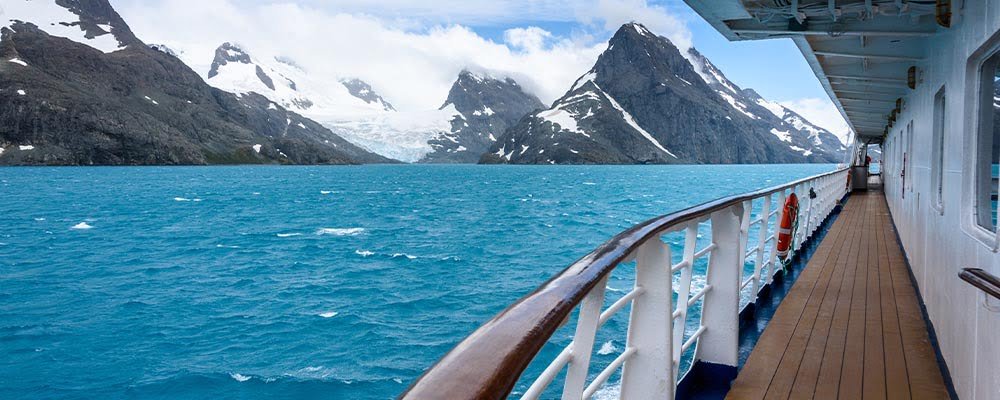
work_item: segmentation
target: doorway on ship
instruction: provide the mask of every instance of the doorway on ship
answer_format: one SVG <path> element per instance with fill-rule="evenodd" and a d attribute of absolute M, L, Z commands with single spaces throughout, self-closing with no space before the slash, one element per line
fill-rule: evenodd
<path fill-rule="evenodd" d="M 882 168 L 881 146 L 876 142 L 869 140 L 857 144 L 854 151 L 851 162 L 851 191 L 882 190 L 881 178 Z"/>
<path fill-rule="evenodd" d="M 883 188 L 882 174 L 883 168 L 883 153 L 881 143 L 871 143 L 866 146 L 866 164 L 868 167 L 868 190 L 876 190 L 881 191 Z"/>

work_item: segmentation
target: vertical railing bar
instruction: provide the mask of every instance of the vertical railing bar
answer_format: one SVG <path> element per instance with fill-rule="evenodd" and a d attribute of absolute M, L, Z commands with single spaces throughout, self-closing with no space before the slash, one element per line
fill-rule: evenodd
<path fill-rule="evenodd" d="M 586 296 L 580 305 L 576 330 L 573 342 L 572 353 L 564 382 L 564 386 L 562 400 L 574 400 L 582 397 L 587 378 L 596 335 L 605 298 L 605 292 L 608 278 L 606 275 Z"/>
<path fill-rule="evenodd" d="M 745 254 L 749 236 L 749 224 L 752 213 L 753 204 L 752 199 L 744 202 L 743 212 L 740 221 L 740 225 L 738 249 L 740 256 L 739 273 L 739 281 L 743 282 L 745 278 L 744 274 L 746 259 Z M 738 296 L 741 300 L 741 295 L 742 291 L 738 291 Z"/>
<path fill-rule="evenodd" d="M 674 321 L 673 332 L 673 347 L 672 361 L 679 364 L 681 356 L 681 346 L 685 332 L 688 309 L 688 301 L 690 294 L 691 284 L 693 272 L 693 264 L 694 256 L 697 245 L 698 224 L 694 223 L 687 226 L 683 251 L 683 259 L 682 263 L 688 264 L 681 272 L 681 277 L 679 286 L 675 312 L 679 312 L 679 321 Z M 673 378 L 676 383 L 678 372 L 678 368 L 672 368 Z"/>
<path fill-rule="evenodd" d="M 628 363 L 623 366 L 621 374 L 621 398 L 673 398 L 675 382 L 668 379 L 673 376 L 672 355 L 673 342 L 670 336 L 673 332 L 672 297 L 671 248 L 658 237 L 648 240 L 639 247 L 636 259 L 635 286 L 643 289 L 644 294 L 632 301 L 625 347 L 634 351 Z"/>
<path fill-rule="evenodd" d="M 755 262 L 754 280 L 752 296 L 753 302 L 756 304 L 759 291 L 761 287 L 761 273 L 763 268 L 764 258 L 764 253 L 768 231 L 768 226 L 770 218 L 771 195 L 769 194 L 763 198 L 762 209 L 760 213 L 763 219 L 761 224 L 758 227 L 758 239 L 757 252 Z"/>
<path fill-rule="evenodd" d="M 787 190 L 783 189 L 778 194 L 778 201 L 775 207 L 780 211 L 777 215 L 775 223 L 775 233 L 776 235 L 780 225 L 785 205 L 788 195 Z M 771 269 L 768 274 L 767 283 L 770 284 L 778 271 L 777 264 L 777 249 L 778 239 L 772 242 L 770 255 L 771 261 Z"/>

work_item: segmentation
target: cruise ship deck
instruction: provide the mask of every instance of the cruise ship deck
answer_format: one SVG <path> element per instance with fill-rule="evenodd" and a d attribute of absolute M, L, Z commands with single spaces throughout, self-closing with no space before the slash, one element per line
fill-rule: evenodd
<path fill-rule="evenodd" d="M 727 399 L 797 399 L 806 398 L 829 399 L 944 399 L 949 397 L 904 256 L 899 246 L 884 195 L 880 192 L 860 192 L 852 196 L 769 323 L 731 387 Z"/>

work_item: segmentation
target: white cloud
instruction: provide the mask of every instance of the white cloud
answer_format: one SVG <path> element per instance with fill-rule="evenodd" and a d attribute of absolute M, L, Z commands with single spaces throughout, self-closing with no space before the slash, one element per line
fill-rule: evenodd
<path fill-rule="evenodd" d="M 834 104 L 828 98 L 803 98 L 795 100 L 779 102 L 781 105 L 798 113 L 811 122 L 816 125 L 826 129 L 838 137 L 843 143 L 847 144 L 850 133 L 850 129 L 847 123 Z"/>
<path fill-rule="evenodd" d="M 690 34 L 681 22 L 662 7 L 650 6 L 643 0 L 580 0 L 568 3 L 554 0 L 444 1 L 391 0 L 375 2 L 360 0 L 304 0 L 301 4 L 260 2 L 248 4 L 231 0 L 159 0 L 154 2 L 123 0 L 118 10 L 140 38 L 149 43 L 161 43 L 186 53 L 182 56 L 204 76 L 207 72 L 216 47 L 223 42 L 238 42 L 252 54 L 287 56 L 320 78 L 356 77 L 367 81 L 384 97 L 402 111 L 440 107 L 459 70 L 470 68 L 513 78 L 547 103 L 564 94 L 574 80 L 589 69 L 606 46 L 605 41 L 620 24 L 637 19 L 655 32 L 668 37 L 683 47 L 690 46 Z M 465 26 L 446 21 L 456 21 L 465 24 L 527 21 L 532 19 L 543 21 L 575 20 L 584 23 L 570 34 L 556 35 L 536 26 L 513 28 L 504 32 L 503 43 L 487 39 Z"/>
<path fill-rule="evenodd" d="M 504 32 L 504 38 L 506 42 L 513 47 L 522 49 L 526 51 L 537 51 L 542 50 L 547 40 L 551 39 L 553 35 L 549 32 L 541 28 L 532 26 L 525 28 L 517 28 L 509 29 Z"/>
<path fill-rule="evenodd" d="M 645 0 L 596 0 L 595 4 L 578 6 L 576 12 L 581 21 L 591 24 L 601 24 L 604 30 L 611 31 L 628 22 L 639 22 L 657 34 L 669 38 L 683 53 L 692 46 L 691 33 L 685 22 L 662 6 L 652 5 Z"/>

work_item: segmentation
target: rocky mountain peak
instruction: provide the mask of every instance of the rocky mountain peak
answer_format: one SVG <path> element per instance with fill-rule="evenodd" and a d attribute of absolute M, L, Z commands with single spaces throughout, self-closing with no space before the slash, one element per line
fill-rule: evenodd
<path fill-rule="evenodd" d="M 477 162 L 480 157 L 507 129 L 529 113 L 544 106 L 537 97 L 527 92 L 514 80 L 508 77 L 500 78 L 463 69 L 459 74 L 440 110 L 453 110 L 455 116 L 450 120 L 451 130 L 428 142 L 433 150 L 422 162 Z"/>
<path fill-rule="evenodd" d="M 135 36 L 122 18 L 114 9 L 107 0 L 55 0 L 56 4 L 65 8 L 81 18 L 77 26 L 85 31 L 87 39 L 111 33 L 123 46 L 135 44 L 143 44 Z"/>
<path fill-rule="evenodd" d="M 380 105 L 384 111 L 395 111 L 394 107 L 373 90 L 371 86 L 366 82 L 356 78 L 341 80 L 341 82 L 348 90 L 351 95 L 370 104 Z"/>
<path fill-rule="evenodd" d="M 466 69 L 461 71 L 452 86 L 445 102 L 439 109 L 444 109 L 452 105 L 461 113 L 471 113 L 478 116 L 477 112 L 490 115 L 495 112 L 505 113 L 504 118 L 519 118 L 528 112 L 542 107 L 542 103 L 533 95 L 525 92 L 517 82 L 508 77 L 500 78 L 489 75 L 472 72 Z M 527 104 L 515 104 L 513 103 L 527 100 Z"/>
<path fill-rule="evenodd" d="M 246 52 L 237 45 L 235 45 L 229 42 L 225 42 L 216 49 L 214 58 L 210 70 L 208 74 L 208 78 L 212 78 L 218 75 L 220 67 L 224 66 L 231 63 L 254 64 L 248 53 Z M 271 86 L 273 90 L 273 82 Z"/>
<path fill-rule="evenodd" d="M 579 80 L 574 87 L 581 85 L 585 80 L 592 80 L 607 91 L 639 92 L 659 88 L 671 87 L 675 90 L 687 91 L 703 85 L 702 79 L 681 51 L 667 38 L 656 35 L 640 23 L 630 23 L 622 26 L 609 41 L 608 47 L 599 57 L 593 68 Z"/>
<path fill-rule="evenodd" d="M 135 37 L 130 28 L 106 0 L 48 0 L 46 1 L 21 1 L 5 2 L 0 10 L 0 32 L 7 34 L 33 29 L 53 36 L 65 38 L 101 51 L 105 53 L 109 53 L 124 49 L 130 46 L 145 47 L 143 43 Z"/>
<path fill-rule="evenodd" d="M 608 47 L 599 57 L 592 69 L 578 79 L 565 95 L 547 109 L 533 113 L 522 120 L 491 147 L 482 162 L 524 163 L 736 163 L 835 162 L 843 150 L 828 132 L 817 128 L 798 116 L 793 117 L 779 104 L 764 100 L 755 91 L 745 91 L 727 79 L 715 65 L 693 48 L 682 51 L 668 39 L 657 35 L 641 24 L 630 23 L 622 26 L 609 41 Z"/>

